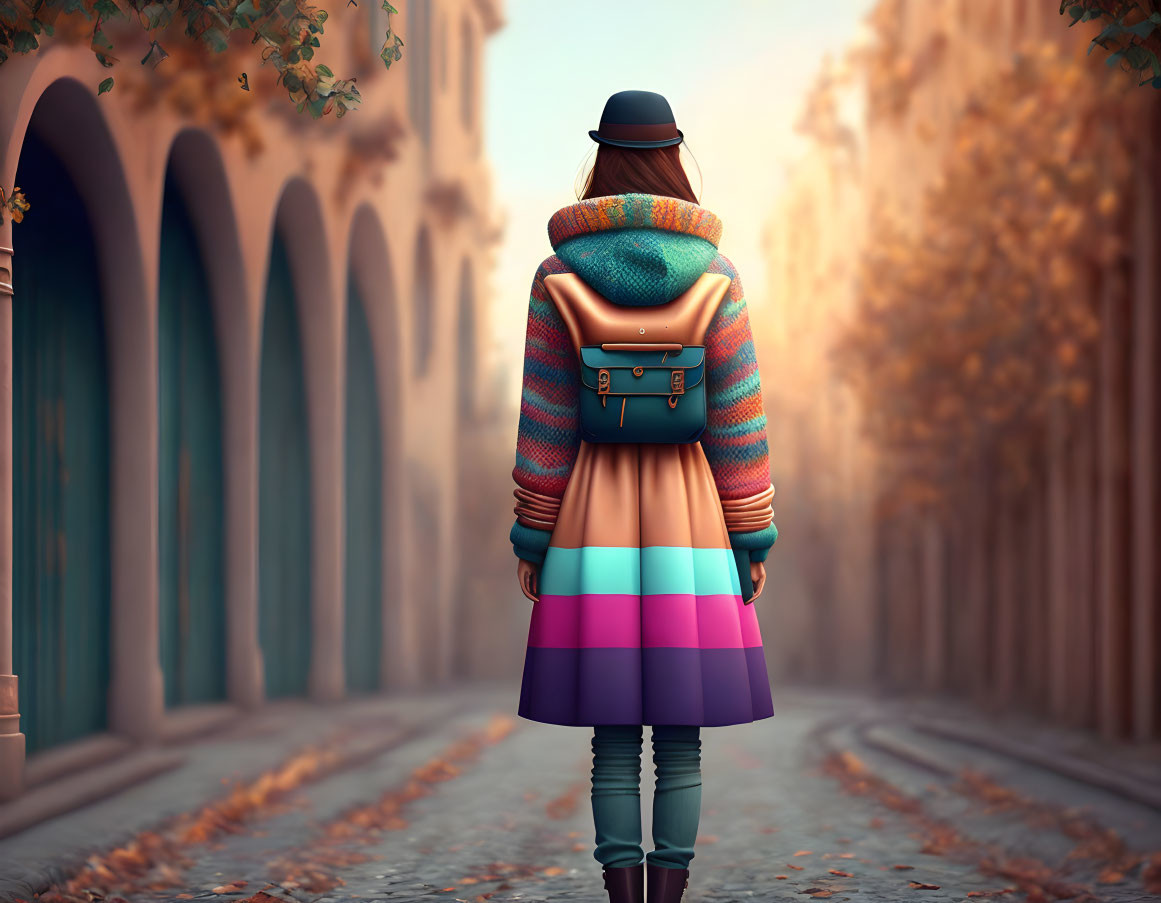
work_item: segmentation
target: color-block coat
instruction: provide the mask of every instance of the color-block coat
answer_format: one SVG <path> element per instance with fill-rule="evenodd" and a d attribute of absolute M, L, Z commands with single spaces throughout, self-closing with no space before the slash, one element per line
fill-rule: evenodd
<path fill-rule="evenodd" d="M 520 704 L 523 717 L 560 724 L 731 724 L 767 717 L 773 710 L 754 605 L 744 605 L 742 585 L 748 581 L 748 561 L 763 561 L 777 536 L 772 517 L 768 447 L 757 365 L 741 283 L 731 263 L 716 250 L 722 226 L 714 214 L 694 204 L 666 197 L 628 194 L 587 200 L 558 211 L 548 225 L 554 254 L 542 263 L 534 277 L 528 315 L 522 399 L 514 472 L 517 519 L 510 534 L 517 557 L 541 564 L 538 601 L 533 610 Z M 682 444 L 582 442 L 577 415 L 581 386 L 578 346 L 605 340 L 623 324 L 627 340 L 655 341 L 638 322 L 670 339 L 705 348 L 706 428 L 698 442 Z M 569 305 L 600 302 L 602 309 L 586 319 Z M 689 315 L 694 304 L 706 305 L 702 316 Z M 603 335 L 584 334 L 599 322 Z"/>

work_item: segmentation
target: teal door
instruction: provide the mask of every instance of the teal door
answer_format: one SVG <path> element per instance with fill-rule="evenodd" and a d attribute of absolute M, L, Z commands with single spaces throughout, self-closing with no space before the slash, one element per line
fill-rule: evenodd
<path fill-rule="evenodd" d="M 209 292 L 195 231 L 176 184 L 167 179 L 163 211 L 159 295 L 159 471 L 160 649 L 167 706 L 225 699 L 225 636 L 222 457 L 219 370 Z"/>
<path fill-rule="evenodd" d="M 31 752 L 105 729 L 110 637 L 109 422 L 107 367 L 97 261 L 89 221 L 70 177 L 51 151 L 30 132 L 22 149 L 16 181 L 34 201 L 36 213 L 14 227 L 14 569 L 13 636 L 14 670 L 18 676 L 21 724 Z"/>
<path fill-rule="evenodd" d="M 382 623 L 381 530 L 382 484 L 382 450 L 373 351 L 365 311 L 353 275 L 349 281 L 346 384 L 345 475 L 345 664 L 347 689 L 351 692 L 369 692 L 379 688 Z"/>
<path fill-rule="evenodd" d="M 259 484 L 259 631 L 265 671 L 267 697 L 305 696 L 308 687 L 311 615 L 310 595 L 311 513 L 307 417 L 298 311 L 287 251 L 277 233 L 273 243 L 263 321 L 260 386 Z"/>

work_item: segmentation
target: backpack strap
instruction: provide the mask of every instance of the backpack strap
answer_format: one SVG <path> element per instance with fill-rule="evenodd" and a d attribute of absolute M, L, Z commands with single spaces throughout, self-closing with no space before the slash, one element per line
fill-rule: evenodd
<path fill-rule="evenodd" d="M 705 273 L 684 293 L 664 304 L 635 307 L 616 304 L 603 297 L 572 272 L 546 275 L 544 285 L 564 321 L 577 355 L 583 345 L 638 343 L 653 345 L 667 343 L 686 345 L 703 345 L 706 331 L 728 290 L 731 280 L 728 275 Z"/>

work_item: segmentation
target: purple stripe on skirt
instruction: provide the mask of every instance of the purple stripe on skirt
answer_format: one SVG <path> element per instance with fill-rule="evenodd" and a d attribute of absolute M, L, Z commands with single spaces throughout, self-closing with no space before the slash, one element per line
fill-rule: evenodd
<path fill-rule="evenodd" d="M 578 649 L 528 647 L 526 655 L 518 715 L 531 720 L 564 725 L 589 726 L 599 724 L 660 724 L 718 726 L 754 721 L 773 715 L 769 683 L 762 649 L 626 648 L 600 648 Z"/>

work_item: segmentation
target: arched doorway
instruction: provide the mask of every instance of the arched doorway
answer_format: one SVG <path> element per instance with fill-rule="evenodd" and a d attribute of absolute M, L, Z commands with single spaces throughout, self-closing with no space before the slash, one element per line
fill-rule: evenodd
<path fill-rule="evenodd" d="M 345 449 L 345 661 L 346 685 L 348 692 L 367 692 L 377 690 L 380 684 L 382 639 L 382 474 L 383 458 L 373 349 L 369 324 L 357 280 L 353 271 L 349 277 L 347 329 Z"/>
<path fill-rule="evenodd" d="M 178 185 L 171 175 L 166 180 L 162 221 L 158 316 L 159 364 L 159 629 L 166 704 L 170 706 L 225 699 L 225 605 L 224 585 L 222 423 L 219 362 L 208 287 L 199 241 Z"/>
<path fill-rule="evenodd" d="M 434 344 L 435 305 L 434 290 L 434 263 L 430 237 L 425 226 L 420 232 L 416 244 L 412 297 L 413 333 L 414 374 L 418 379 L 426 376 L 431 352 Z"/>
<path fill-rule="evenodd" d="M 479 375 L 477 371 L 477 335 L 471 263 L 466 258 L 461 265 L 459 291 L 457 333 L 458 384 L 457 389 L 457 412 L 461 421 L 470 420 L 475 413 L 476 383 Z"/>
<path fill-rule="evenodd" d="M 106 728 L 110 637 L 109 400 L 105 334 L 98 264 L 90 222 L 71 176 L 48 145 L 37 137 L 37 113 L 33 117 L 21 152 L 16 181 L 33 201 L 35 211 L 13 230 L 15 255 L 13 321 L 14 383 L 14 559 L 13 638 L 14 670 L 19 677 L 19 711 L 29 753 Z"/>
<path fill-rule="evenodd" d="M 276 230 L 272 244 L 263 321 L 260 382 L 259 491 L 259 633 L 264 662 L 266 694 L 269 698 L 306 695 L 311 655 L 311 537 L 310 466 L 303 358 L 296 294 L 286 245 Z"/>

